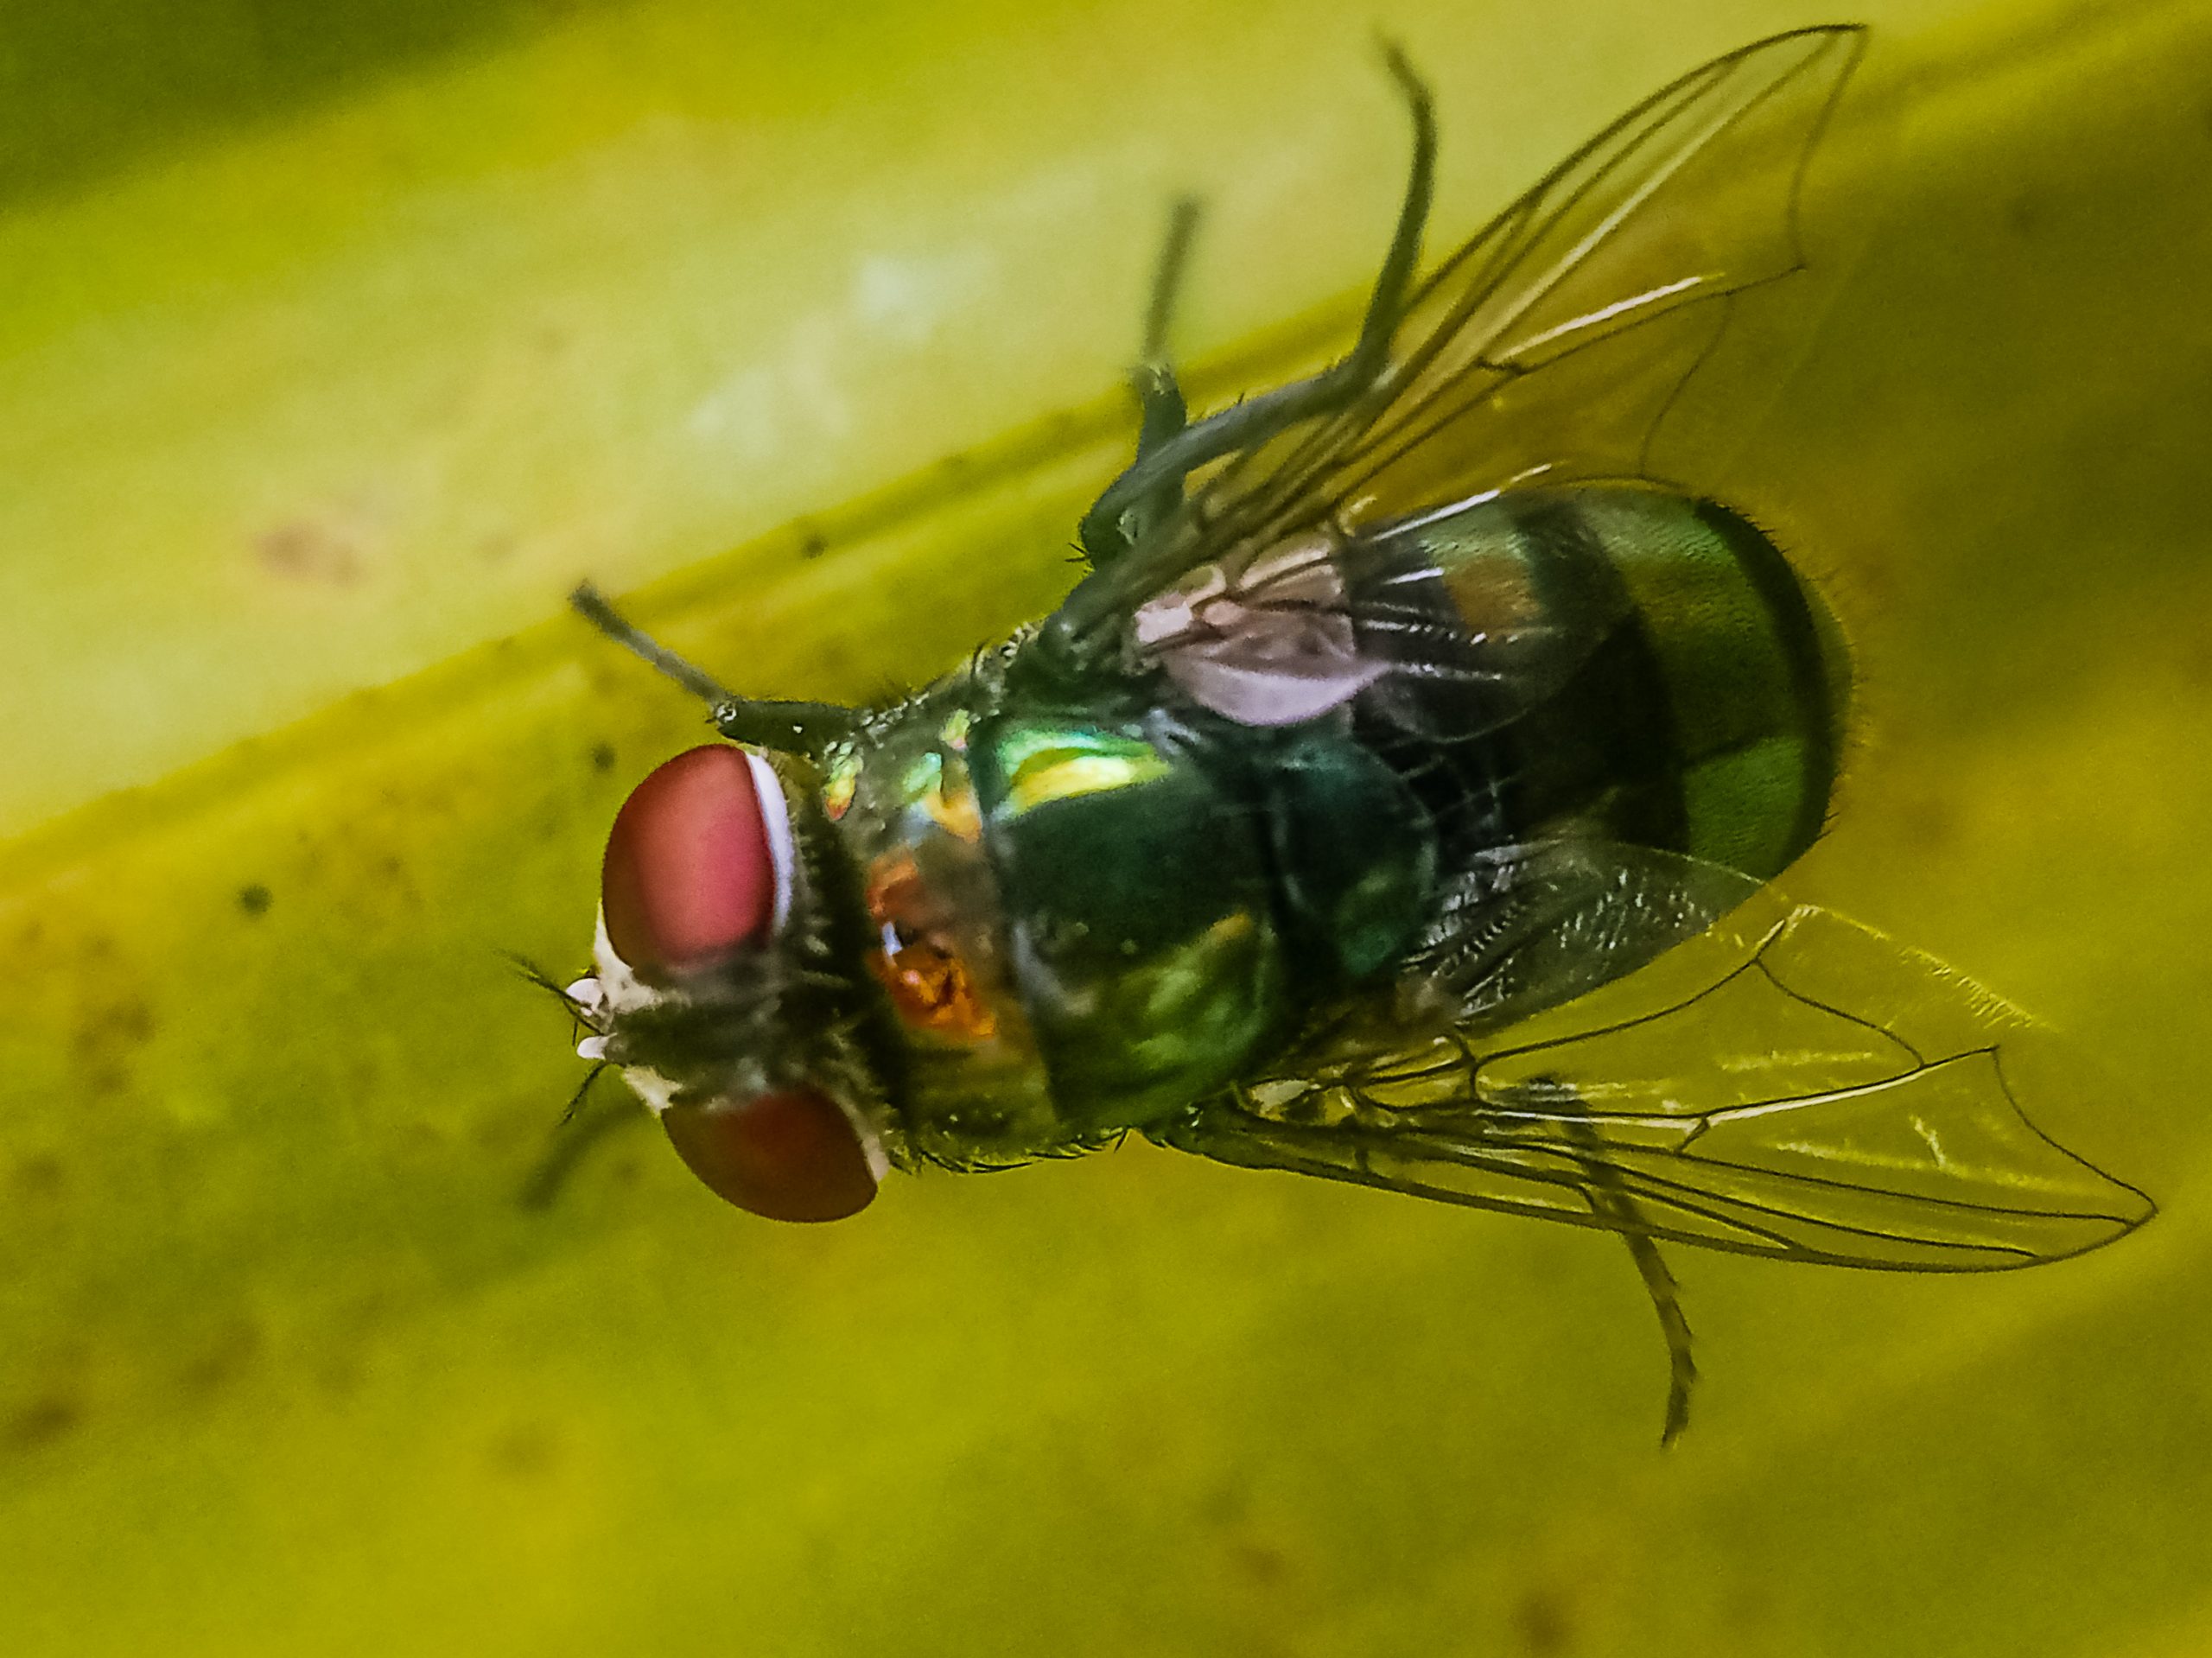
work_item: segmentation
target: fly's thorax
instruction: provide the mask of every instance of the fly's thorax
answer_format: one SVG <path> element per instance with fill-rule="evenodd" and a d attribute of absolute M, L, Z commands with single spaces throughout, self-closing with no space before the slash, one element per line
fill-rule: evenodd
<path fill-rule="evenodd" d="M 879 995 L 891 1055 L 892 1095 L 908 1142 L 921 1159 L 963 1168 L 1065 1147 L 1073 1138 L 1053 1105 L 1050 1083 L 1010 961 L 1003 913 L 968 763 L 977 700 L 988 700 L 988 689 L 963 676 L 883 714 L 823 757 L 820 801 L 824 824 L 849 878 L 856 923 L 849 968 Z"/>
<path fill-rule="evenodd" d="M 975 1162 L 1080 1146 L 1179 1109 L 1221 1085 L 1282 1022 L 1294 994 L 1288 938 L 1277 916 L 1265 814 L 1251 810 L 1240 756 L 1210 753 L 1205 742 L 1158 709 L 1040 706 L 970 685 L 968 695 L 929 694 L 829 757 L 823 807 L 858 874 L 871 928 L 865 969 L 888 998 L 906 1058 L 901 1107 L 916 1145 L 939 1161 Z M 1324 885 L 1358 924 L 1374 905 L 1325 870 Z"/>
<path fill-rule="evenodd" d="M 1103 1129 L 1151 1123 L 1222 1085 L 1284 1017 L 1291 992 L 1284 935 L 1276 918 L 1263 838 L 1235 766 L 1156 708 L 1116 719 L 1076 710 L 1010 708 L 979 728 L 972 761 L 987 841 L 1000 880 L 1010 956 L 1062 1109 L 1071 1121 Z"/>

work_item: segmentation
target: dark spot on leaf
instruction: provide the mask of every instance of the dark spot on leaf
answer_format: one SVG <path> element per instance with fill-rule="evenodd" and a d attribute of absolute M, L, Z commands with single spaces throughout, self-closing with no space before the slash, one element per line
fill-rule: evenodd
<path fill-rule="evenodd" d="M 154 1019 L 149 1007 L 140 998 L 128 997 L 91 1009 L 75 1032 L 73 1046 L 79 1058 L 86 1060 L 143 1044 L 154 1032 Z"/>
<path fill-rule="evenodd" d="M 17 1165 L 14 1172 L 14 1187 L 24 1198 L 49 1198 L 59 1194 L 63 1185 L 64 1168 L 59 1159 L 50 1154 L 38 1154 L 25 1159 Z"/>
<path fill-rule="evenodd" d="M 1216 1484 L 1208 1493 L 1200 1505 L 1198 1512 L 1207 1524 L 1225 1529 L 1232 1528 L 1243 1519 L 1249 1508 L 1249 1494 L 1247 1482 L 1242 1475 L 1231 1475 Z"/>
<path fill-rule="evenodd" d="M 1898 811 L 1898 823 L 1906 835 L 1919 848 L 1929 851 L 1942 851 L 1955 846 L 1960 837 L 1960 827 L 1955 803 L 1944 796 L 1931 793 L 1915 799 Z"/>
<path fill-rule="evenodd" d="M 348 587 L 359 581 L 364 571 L 359 550 L 350 534 L 333 524 L 305 518 L 291 520 L 264 531 L 254 539 L 254 547 L 264 569 L 285 579 L 327 586 Z"/>
<path fill-rule="evenodd" d="M 83 1412 L 76 1401 L 56 1395 L 37 1400 L 7 1420 L 4 1431 L 8 1444 L 19 1451 L 35 1450 L 63 1437 L 80 1424 Z"/>
<path fill-rule="evenodd" d="M 326 1394 L 334 1398 L 348 1398 L 358 1393 L 365 1379 L 364 1367 L 359 1356 L 351 1352 L 327 1354 L 316 1365 L 314 1373 L 315 1381 Z"/>
<path fill-rule="evenodd" d="M 808 527 L 802 534 L 799 547 L 801 557 L 810 560 L 820 557 L 827 551 L 830 544 L 827 536 L 817 528 Z"/>
<path fill-rule="evenodd" d="M 593 746 L 589 754 L 590 763 L 594 770 L 602 773 L 613 771 L 617 760 L 617 752 L 611 744 L 601 742 Z"/>
<path fill-rule="evenodd" d="M 187 1365 L 179 1377 L 182 1388 L 188 1394 L 204 1394 L 215 1392 L 243 1373 L 262 1348 L 262 1335 L 257 1326 L 241 1316 L 218 1330 L 205 1349 Z"/>
<path fill-rule="evenodd" d="M 270 888 L 262 883 L 253 883 L 242 887 L 238 893 L 238 902 L 242 911 L 249 917 L 257 918 L 267 912 L 271 904 L 273 896 Z"/>
<path fill-rule="evenodd" d="M 1561 1597 L 1549 1589 L 1534 1588 L 1524 1592 L 1514 1609 L 1513 1620 L 1525 1651 L 1540 1658 L 1548 1658 L 1567 1651 L 1573 1636 L 1567 1607 Z"/>
<path fill-rule="evenodd" d="M 507 1429 L 495 1439 L 489 1449 L 489 1459 L 493 1471 L 502 1477 L 519 1482 L 539 1481 L 553 1471 L 559 1459 L 560 1446 L 556 1434 L 542 1424 L 518 1424 Z"/>
<path fill-rule="evenodd" d="M 1271 1585 L 1281 1581 L 1287 1573 L 1289 1562 L 1281 1552 L 1262 1541 L 1246 1538 L 1231 1547 L 1230 1559 L 1243 1576 L 1258 1585 Z"/>

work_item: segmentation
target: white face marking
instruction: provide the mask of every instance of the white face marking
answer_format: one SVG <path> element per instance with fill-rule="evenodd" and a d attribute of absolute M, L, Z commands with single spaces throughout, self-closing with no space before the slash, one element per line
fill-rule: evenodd
<path fill-rule="evenodd" d="M 594 1062 L 602 1061 L 606 1057 L 607 1039 L 603 1036 L 595 1035 L 581 1040 L 576 1045 L 575 1051 L 578 1058 Z"/>
<path fill-rule="evenodd" d="M 586 1013 L 597 1013 L 603 1005 L 603 993 L 598 978 L 588 976 L 576 981 L 566 988 L 563 994 L 572 1003 Z"/>
<path fill-rule="evenodd" d="M 767 760 L 747 749 L 743 753 L 752 773 L 775 878 L 775 892 L 772 929 L 780 933 L 790 912 L 798 865 L 787 800 L 780 778 Z"/>
<path fill-rule="evenodd" d="M 594 949 L 599 997 L 596 1010 L 619 1016 L 652 1006 L 664 999 L 665 994 L 640 981 L 628 966 L 614 951 L 608 935 L 602 905 L 597 916 Z"/>
<path fill-rule="evenodd" d="M 671 1103 L 677 1086 L 672 1081 L 646 1067 L 627 1066 L 621 1070 L 624 1079 L 647 1108 L 657 1117 L 666 1111 Z"/>

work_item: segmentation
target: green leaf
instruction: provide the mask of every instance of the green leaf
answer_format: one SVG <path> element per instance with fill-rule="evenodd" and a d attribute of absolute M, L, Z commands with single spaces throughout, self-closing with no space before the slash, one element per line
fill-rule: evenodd
<path fill-rule="evenodd" d="M 2202 985 L 2212 981 L 2212 717 L 2200 477 L 2212 421 L 2201 9 L 2139 5 L 2089 18 L 1889 5 L 1853 106 L 1905 116 L 1892 175 L 1877 184 L 1842 128 L 1824 211 L 1878 227 L 1777 411 L 1711 486 L 1759 519 L 1827 587 L 1861 656 L 1866 728 L 1837 823 L 1792 889 L 1929 947 L 2062 1026 L 2138 1089 L 2135 1116 L 2042 1126 L 2155 1192 L 2167 1213 L 2115 1250 L 2003 1280 L 1934 1282 L 1678 1256 L 1708 1382 L 1687 1441 L 1657 1452 L 1664 1362 L 1636 1279 L 1611 1241 L 1130 1149 L 993 1178 L 903 1178 L 846 1226 L 785 1229 L 733 1214 L 693 1183 L 639 1115 L 594 1147 L 550 1211 L 518 1203 L 580 1072 L 562 1016 L 503 962 L 582 962 L 604 829 L 629 785 L 698 734 L 697 710 L 560 612 L 567 586 L 590 574 L 725 679 L 767 694 L 858 697 L 938 672 L 1063 591 L 1072 523 L 1127 441 L 1119 375 L 1168 199 L 1206 194 L 1186 340 L 1210 398 L 1278 379 L 1334 338 L 1387 231 L 1405 138 L 1360 14 L 1314 3 L 777 11 L 664 1 L 499 17 L 329 79 L 270 72 L 267 95 L 102 151 L 131 166 L 16 195 L 0 228 L 0 524 L 10 691 L 0 930 L 15 975 L 0 1051 L 0 1620 L 10 1652 L 1900 1652 L 2191 1651 L 2207 1636 L 2198 1539 L 2211 1490 Z M 1440 83 L 1448 224 L 1468 225 L 1632 98 L 1707 54 L 1804 17 L 1750 3 L 1652 12 L 1600 2 L 1579 11 L 1412 5 L 1385 20 Z M 249 28 L 201 39 L 227 75 L 265 49 Z"/>

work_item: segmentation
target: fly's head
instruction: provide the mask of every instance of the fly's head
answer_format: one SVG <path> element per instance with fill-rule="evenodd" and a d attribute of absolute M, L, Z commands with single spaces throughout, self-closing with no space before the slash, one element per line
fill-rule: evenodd
<path fill-rule="evenodd" d="M 725 1199 L 755 1214 L 791 1222 L 840 1219 L 866 1207 L 887 1167 L 888 1114 L 859 1032 L 865 1020 L 863 991 L 836 966 L 824 863 L 835 852 L 791 803 L 808 797 L 773 762 L 746 749 L 713 743 L 667 760 L 635 788 L 617 816 L 605 852 L 593 975 L 568 988 L 565 997 L 590 1032 L 579 1055 L 620 1067 L 693 1172 Z"/>

